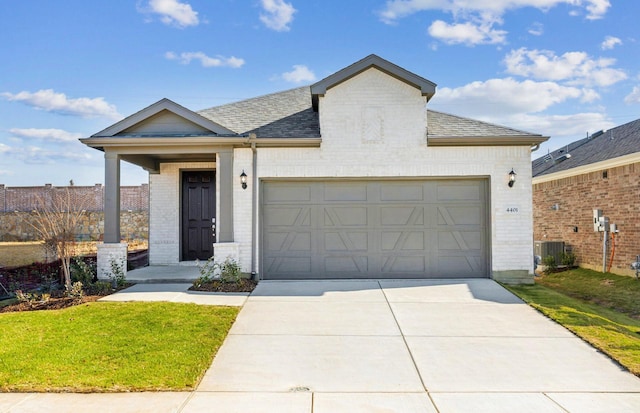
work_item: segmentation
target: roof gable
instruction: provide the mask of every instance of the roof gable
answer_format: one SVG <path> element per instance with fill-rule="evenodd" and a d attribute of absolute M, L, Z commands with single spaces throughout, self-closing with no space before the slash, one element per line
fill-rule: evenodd
<path fill-rule="evenodd" d="M 168 99 L 165 98 L 95 134 L 91 137 L 141 136 L 171 136 L 186 135 L 190 136 L 215 135 L 235 135 L 234 132 Z"/>
<path fill-rule="evenodd" d="M 410 85 L 415 87 L 421 91 L 422 95 L 427 97 L 427 101 L 434 96 L 436 88 L 436 84 L 426 79 L 388 61 L 374 54 L 371 54 L 363 59 L 321 80 L 311 86 L 311 93 L 313 97 L 313 106 L 317 111 L 317 102 L 318 96 L 324 95 L 327 90 L 351 78 L 368 69 L 373 67 Z"/>

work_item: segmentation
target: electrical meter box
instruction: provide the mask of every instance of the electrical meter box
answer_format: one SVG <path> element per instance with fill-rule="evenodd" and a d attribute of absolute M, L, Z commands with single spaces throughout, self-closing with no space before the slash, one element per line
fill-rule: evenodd
<path fill-rule="evenodd" d="M 602 230 L 600 224 L 600 220 L 602 217 L 602 210 L 600 209 L 594 209 L 593 212 L 593 219 L 594 231 L 597 232 L 603 231 L 603 228 Z"/>

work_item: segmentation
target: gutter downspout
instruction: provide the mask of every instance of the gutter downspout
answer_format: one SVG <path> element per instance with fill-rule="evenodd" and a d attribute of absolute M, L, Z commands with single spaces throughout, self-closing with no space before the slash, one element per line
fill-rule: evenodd
<path fill-rule="evenodd" d="M 259 280 L 259 276 L 257 272 L 257 253 L 258 249 L 257 242 L 258 239 L 257 234 L 257 215 L 258 211 L 257 186 L 258 182 L 257 171 L 257 151 L 255 139 L 256 139 L 256 134 L 249 134 L 249 140 L 251 144 L 252 154 L 252 242 L 251 265 L 251 278 L 257 281 Z"/>
<path fill-rule="evenodd" d="M 531 152 L 534 152 L 538 150 L 540 146 L 540 144 L 536 144 L 534 145 L 530 148 Z"/>

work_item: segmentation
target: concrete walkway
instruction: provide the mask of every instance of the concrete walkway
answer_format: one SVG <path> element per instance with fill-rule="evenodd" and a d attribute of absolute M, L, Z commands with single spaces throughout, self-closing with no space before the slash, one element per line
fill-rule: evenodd
<path fill-rule="evenodd" d="M 492 412 L 640 412 L 640 380 L 627 372 L 561 327 L 534 311 L 491 280 L 430 281 L 354 281 L 262 282 L 246 302 L 228 336 L 197 390 L 191 393 L 75 394 L 0 394 L 0 412 L 71 412 L 86 410 L 98 412 L 303 412 L 307 413 L 342 412 Z"/>

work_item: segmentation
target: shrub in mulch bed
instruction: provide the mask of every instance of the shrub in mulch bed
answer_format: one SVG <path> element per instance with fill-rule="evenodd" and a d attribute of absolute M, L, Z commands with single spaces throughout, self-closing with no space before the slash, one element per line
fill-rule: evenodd
<path fill-rule="evenodd" d="M 224 282 L 220 280 L 215 280 L 199 284 L 198 287 L 194 286 L 190 286 L 189 290 L 194 291 L 217 292 L 252 292 L 257 285 L 257 281 L 242 278 L 237 282 Z"/>

